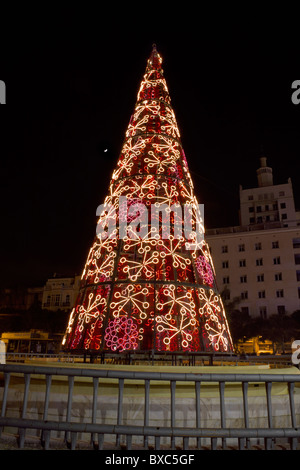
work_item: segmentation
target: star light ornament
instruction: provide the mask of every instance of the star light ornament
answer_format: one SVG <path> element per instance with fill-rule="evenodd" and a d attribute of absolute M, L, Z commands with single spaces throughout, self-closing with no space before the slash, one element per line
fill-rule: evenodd
<path fill-rule="evenodd" d="M 129 351 L 198 352 L 233 352 L 233 347 L 224 309 L 216 284 L 214 267 L 209 250 L 204 238 L 203 216 L 196 197 L 186 158 L 181 143 L 179 131 L 162 68 L 162 60 L 154 45 L 137 96 L 137 102 L 126 132 L 125 139 L 116 167 L 112 175 L 107 197 L 97 212 L 98 217 L 97 234 L 88 255 L 82 274 L 79 294 L 70 316 L 63 342 L 64 349 L 75 352 L 82 351 L 125 353 Z"/>

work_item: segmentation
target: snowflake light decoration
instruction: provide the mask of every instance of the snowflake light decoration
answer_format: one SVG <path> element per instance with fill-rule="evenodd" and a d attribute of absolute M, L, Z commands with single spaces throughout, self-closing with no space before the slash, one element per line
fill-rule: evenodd
<path fill-rule="evenodd" d="M 162 59 L 154 46 L 138 91 L 136 106 L 129 122 L 121 152 L 112 176 L 107 196 L 98 213 L 97 234 L 88 255 L 82 274 L 79 295 L 70 316 L 63 342 L 64 349 L 71 351 L 92 351 L 124 353 L 130 351 L 217 351 L 232 352 L 232 343 L 223 305 L 216 286 L 213 264 L 204 236 L 204 224 L 186 159 L 180 139 L 180 134 L 162 68 Z"/>

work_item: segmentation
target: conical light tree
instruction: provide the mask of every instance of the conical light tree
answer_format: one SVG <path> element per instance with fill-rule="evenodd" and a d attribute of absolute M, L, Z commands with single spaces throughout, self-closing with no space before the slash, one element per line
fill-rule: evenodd
<path fill-rule="evenodd" d="M 130 120 L 116 169 L 113 173 L 108 194 L 103 205 L 99 207 L 97 232 L 82 274 L 79 294 L 70 316 L 63 342 L 63 348 L 70 351 L 117 352 L 144 351 L 173 352 L 233 352 L 233 346 L 222 301 L 217 289 L 213 264 L 204 236 L 203 217 L 195 195 L 179 132 L 162 68 L 162 60 L 154 44 L 138 94 L 134 112 Z"/>

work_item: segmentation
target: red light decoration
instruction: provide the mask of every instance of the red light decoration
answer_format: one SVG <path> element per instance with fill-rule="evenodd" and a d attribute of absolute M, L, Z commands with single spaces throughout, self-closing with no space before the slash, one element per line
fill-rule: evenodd
<path fill-rule="evenodd" d="M 100 214 L 96 236 L 83 270 L 79 294 L 70 316 L 63 342 L 64 349 L 71 351 L 121 352 L 134 351 L 233 352 L 233 346 L 222 301 L 217 289 L 213 264 L 205 238 L 195 238 L 196 229 L 204 235 L 203 221 L 197 210 L 198 206 L 186 158 L 180 140 L 180 135 L 161 65 L 163 61 L 154 46 L 138 92 L 136 106 L 128 126 L 125 139 L 104 204 L 107 210 Z M 186 213 L 191 221 L 192 235 L 188 240 L 176 212 L 178 208 L 188 208 Z M 113 235 L 105 238 L 100 235 L 110 223 L 114 227 Z M 163 210 L 171 220 L 168 230 L 163 222 Z M 125 232 L 120 236 L 121 226 L 125 221 Z"/>

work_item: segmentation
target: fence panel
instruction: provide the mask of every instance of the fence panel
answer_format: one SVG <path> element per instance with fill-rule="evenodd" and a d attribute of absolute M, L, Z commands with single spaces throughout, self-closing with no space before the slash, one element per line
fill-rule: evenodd
<path fill-rule="evenodd" d="M 290 449 L 297 449 L 300 441 L 300 374 L 272 374 L 184 373 L 84 368 L 6 364 L 0 366 L 0 397 L 2 401 L 0 421 L 0 431 L 4 429 L 13 429 L 18 436 L 18 445 L 23 448 L 30 430 L 39 435 L 41 445 L 46 449 L 51 448 L 51 434 L 63 436 L 67 446 L 72 449 L 76 448 L 79 437 L 88 434 L 92 447 L 104 450 L 107 440 L 111 442 L 114 437 L 117 449 L 124 445 L 127 449 L 136 448 L 149 448 L 151 440 L 155 449 L 168 448 L 175 449 L 180 439 L 182 449 L 218 448 L 220 442 L 222 448 L 234 447 L 241 449 L 250 449 L 257 440 L 262 440 L 266 449 L 274 448 L 277 442 L 284 440 Z M 250 417 L 253 404 L 249 401 L 255 390 L 254 386 L 264 387 L 265 393 L 266 411 L 265 424 L 261 426 L 251 427 Z M 286 387 L 286 403 L 289 415 L 285 425 L 276 426 L 276 421 L 273 390 L 276 383 Z M 13 387 L 17 390 L 21 405 L 18 414 L 14 408 L 10 391 Z M 153 412 L 158 409 L 165 415 L 161 427 L 152 424 Z M 203 416 L 218 407 L 219 425 L 209 425 L 210 416 Z M 242 425 L 237 426 L 228 425 L 236 409 L 242 416 Z M 56 420 L 49 417 L 50 407 L 54 403 L 60 406 L 61 414 L 58 413 Z M 29 417 L 35 398 L 41 409 L 34 418 Z M 233 385 L 240 394 L 240 399 L 231 399 L 230 389 Z M 61 396 L 56 393 L 64 386 L 64 403 L 59 402 Z M 189 407 L 195 424 L 191 426 L 187 417 Z M 130 422 L 131 411 L 133 416 Z M 237 443 L 232 445 L 233 440 Z"/>

